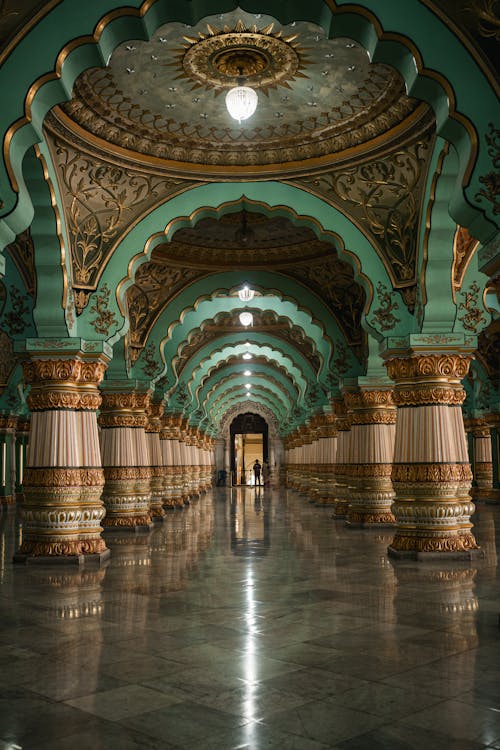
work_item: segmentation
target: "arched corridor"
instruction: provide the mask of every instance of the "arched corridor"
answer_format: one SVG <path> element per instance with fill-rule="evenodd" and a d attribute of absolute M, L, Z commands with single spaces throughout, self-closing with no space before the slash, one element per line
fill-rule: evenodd
<path fill-rule="evenodd" d="M 380 653 L 395 663 L 395 673 L 380 671 L 388 706 L 401 685 L 388 678 L 414 669 L 419 647 L 429 663 L 472 650 L 482 666 L 493 642 L 492 616 L 498 614 L 495 535 L 500 501 L 500 324 L 498 3 L 484 0 L 458 4 L 449 0 L 308 0 L 248 0 L 243 9 L 230 0 L 85 0 L 7 0 L 0 4 L 0 513 L 3 531 L 0 603 L 7 605 L 5 640 L 12 644 L 10 607 L 21 612 L 24 586 L 42 609 L 45 595 L 58 616 L 46 626 L 47 645 L 55 631 L 57 653 L 86 625 L 98 635 L 96 662 L 71 695 L 55 689 L 73 665 L 52 672 L 38 650 L 37 690 L 55 717 L 62 702 L 123 688 L 124 714 L 107 715 L 113 722 L 130 718 L 128 705 L 153 701 L 156 710 L 179 703 L 173 683 L 152 687 L 160 644 L 182 650 L 181 621 L 188 618 L 189 648 L 215 639 L 218 626 L 228 652 L 259 625 L 234 625 L 248 615 L 243 590 L 254 615 L 290 622 L 285 644 L 267 640 L 265 659 L 281 648 L 286 665 L 300 652 L 308 663 L 344 636 L 346 671 L 355 678 L 355 644 L 362 642 L 373 658 L 365 679 L 376 681 L 377 650 L 389 622 L 401 629 Z M 489 681 L 481 687 L 466 664 L 471 680 L 436 696 L 476 706 L 481 730 L 457 729 L 465 747 L 498 742 L 497 721 L 483 704 L 483 689 L 498 698 Z M 357 735 L 333 733 L 302 733 L 289 713 L 295 732 L 273 724 L 271 746 L 356 748 Z M 153 670 L 141 680 L 113 674 L 112 632 Z M 265 712 L 241 687 L 228 746 L 263 747 L 268 729 L 244 744 L 245 700 Z M 366 713 L 363 735 L 384 726 L 387 705 L 367 710 L 375 688 L 369 684 L 358 702 L 350 688 L 348 710 Z M 24 613 L 13 653 L 21 674 L 31 626 Z M 255 557 L 261 600 L 238 573 Z M 281 687 L 270 703 L 286 712 L 302 706 Z M 436 737 L 420 737 L 420 745 L 443 747 L 439 734 L 457 738 L 445 719 Z M 375 622 L 337 630 L 365 606 Z M 370 750 L 391 745 L 383 729 L 365 739 Z M 192 747 L 207 736 L 172 737 L 166 743 Z M 200 722 L 213 710 L 206 690 L 199 704 Z M 182 660 L 183 670 L 206 668 L 201 645 L 196 666 Z M 25 746 L 16 728 L 0 741 Z M 151 636 L 168 613 L 164 642 Z M 200 623 L 202 602 L 215 621 Z M 138 643 L 142 631 L 150 634 L 145 654 Z M 241 651 L 261 653 L 258 638 Z M 416 693 L 422 688 L 418 672 L 409 681 Z M 123 746 L 147 743 L 130 735 Z M 430 614 L 433 590 L 441 604 Z M 44 694 L 41 674 L 52 673 Z"/>

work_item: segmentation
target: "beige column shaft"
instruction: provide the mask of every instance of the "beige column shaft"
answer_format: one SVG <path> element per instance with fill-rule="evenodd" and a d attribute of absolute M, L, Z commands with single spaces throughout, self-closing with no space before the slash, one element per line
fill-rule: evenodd
<path fill-rule="evenodd" d="M 108 552 L 101 534 L 101 525 L 105 512 L 101 497 L 104 480 L 100 457 L 96 414 L 101 402 L 98 386 L 104 375 L 108 360 L 105 356 L 91 358 L 82 352 L 67 358 L 34 358 L 23 366 L 25 382 L 32 387 L 27 403 L 32 411 L 31 428 L 24 475 L 23 540 L 17 559 L 52 557 L 77 558 L 94 555 L 105 556 Z"/>

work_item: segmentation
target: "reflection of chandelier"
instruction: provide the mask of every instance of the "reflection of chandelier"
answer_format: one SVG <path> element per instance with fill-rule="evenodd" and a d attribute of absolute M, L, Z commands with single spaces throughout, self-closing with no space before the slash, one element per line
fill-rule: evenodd
<path fill-rule="evenodd" d="M 258 95 L 253 89 L 247 86 L 238 86 L 228 91 L 225 100 L 227 109 L 232 118 L 236 120 L 240 123 L 253 115 L 256 110 L 258 102 Z"/>
<path fill-rule="evenodd" d="M 253 317 L 252 313 L 245 311 L 241 313 L 240 312 L 239 319 L 240 321 L 243 326 L 247 327 L 252 325 L 253 323 Z"/>

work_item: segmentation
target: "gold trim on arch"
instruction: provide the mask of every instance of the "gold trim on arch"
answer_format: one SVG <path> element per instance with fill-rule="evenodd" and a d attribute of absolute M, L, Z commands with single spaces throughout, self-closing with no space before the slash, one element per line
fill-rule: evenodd
<path fill-rule="evenodd" d="M 46 160 L 37 144 L 34 145 L 35 153 L 42 166 L 44 178 L 48 186 L 51 198 L 51 204 L 54 211 L 56 223 L 56 231 L 60 247 L 60 264 L 62 269 L 63 281 L 63 293 L 61 303 L 62 310 L 66 310 L 66 304 L 68 292 L 68 276 L 66 266 L 66 250 L 64 238 L 62 232 L 62 227 L 61 218 L 57 202 L 57 198 L 52 181 L 50 177 Z"/>
<path fill-rule="evenodd" d="M 449 143 L 446 142 L 439 155 L 434 175 L 432 180 L 429 198 L 427 206 L 424 236 L 422 246 L 422 264 L 420 274 L 421 300 L 423 306 L 427 305 L 426 276 L 426 272 L 428 257 L 428 246 L 431 227 L 431 219 L 435 198 L 437 188 L 437 184 L 442 172 L 444 160 L 449 152 Z"/>

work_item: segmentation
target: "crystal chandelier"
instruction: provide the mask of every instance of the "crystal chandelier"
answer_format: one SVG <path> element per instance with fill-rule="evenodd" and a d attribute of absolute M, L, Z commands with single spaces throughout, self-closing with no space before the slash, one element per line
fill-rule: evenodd
<path fill-rule="evenodd" d="M 229 90 L 225 97 L 226 107 L 231 117 L 240 123 L 253 115 L 256 110 L 258 102 L 258 95 L 253 89 L 247 86 L 239 86 Z"/>

